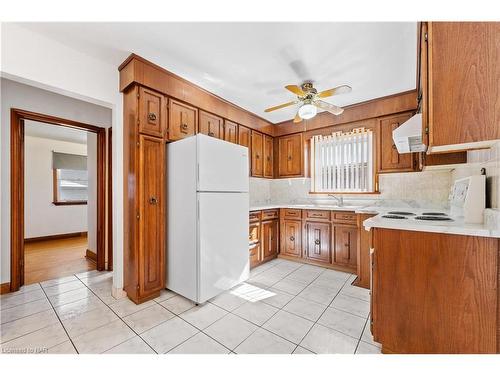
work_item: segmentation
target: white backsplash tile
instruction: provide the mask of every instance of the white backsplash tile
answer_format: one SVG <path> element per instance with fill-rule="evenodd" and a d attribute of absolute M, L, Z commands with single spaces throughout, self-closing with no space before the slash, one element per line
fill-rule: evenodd
<path fill-rule="evenodd" d="M 486 168 L 488 190 L 490 197 L 488 206 L 494 208 L 500 208 L 500 142 L 491 149 L 468 151 L 468 164 L 458 165 L 454 170 L 434 170 L 419 172 L 379 174 L 379 195 L 367 195 L 345 196 L 346 199 L 365 200 L 412 201 L 423 207 L 446 207 L 451 186 L 455 180 L 472 175 L 480 174 L 481 168 Z M 310 178 L 272 179 L 250 178 L 250 205 L 256 205 L 270 203 L 289 203 L 306 202 L 326 197 L 326 195 L 310 194 Z"/>

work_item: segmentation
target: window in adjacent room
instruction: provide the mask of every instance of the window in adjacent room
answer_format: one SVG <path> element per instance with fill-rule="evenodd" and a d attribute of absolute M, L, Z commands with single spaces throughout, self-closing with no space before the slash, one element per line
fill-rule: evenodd
<path fill-rule="evenodd" d="M 367 193 L 374 192 L 374 163 L 373 140 L 373 131 L 362 128 L 345 133 L 339 132 L 326 136 L 318 135 L 311 138 L 311 180 L 312 192 L 337 193 Z"/>
<path fill-rule="evenodd" d="M 88 183 L 87 160 L 87 156 L 63 153 L 57 152 L 53 152 L 53 203 L 56 205 L 67 205 L 86 204 L 88 196 Z"/>

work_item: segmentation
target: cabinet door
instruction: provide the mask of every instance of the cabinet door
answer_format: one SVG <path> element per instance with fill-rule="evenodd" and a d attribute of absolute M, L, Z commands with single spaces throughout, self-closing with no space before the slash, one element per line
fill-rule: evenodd
<path fill-rule="evenodd" d="M 278 156 L 279 154 L 278 173 L 279 177 L 299 176 L 303 176 L 303 142 L 302 133 L 301 133 L 288 136 L 280 137 L 278 143 Z"/>
<path fill-rule="evenodd" d="M 429 132 L 429 147 L 434 147 L 500 139 L 500 106 L 498 100 L 500 93 L 500 30 L 500 22 L 430 22 L 428 26 L 429 92 L 429 116 L 428 120 Z M 465 145 L 454 148 L 464 149 L 475 145 Z"/>
<path fill-rule="evenodd" d="M 264 136 L 264 177 L 272 178 L 273 176 L 273 141 L 272 137 L 265 135 Z"/>
<path fill-rule="evenodd" d="M 238 131 L 238 126 L 236 123 L 226 120 L 224 122 L 224 140 L 233 143 L 238 143 L 238 138 L 237 136 L 238 134 L 237 129 Z"/>
<path fill-rule="evenodd" d="M 392 132 L 411 117 L 411 113 L 407 113 L 407 114 L 392 116 L 380 119 L 379 122 L 379 134 L 378 151 L 380 163 L 379 168 L 379 172 L 390 172 L 413 171 L 417 166 L 417 154 L 413 153 L 399 154 L 392 138 Z"/>
<path fill-rule="evenodd" d="M 238 144 L 246 147 L 251 148 L 251 130 L 241 125 L 238 125 Z"/>
<path fill-rule="evenodd" d="M 165 115 L 165 100 L 164 96 L 156 92 L 140 86 L 139 91 L 139 131 L 140 133 L 158 137 L 163 137 L 166 128 L 165 124 L 166 120 Z"/>
<path fill-rule="evenodd" d="M 256 223 L 251 223 L 249 227 L 249 255 L 250 267 L 254 267 L 262 262 L 262 255 L 260 243 L 261 233 L 261 226 L 258 222 Z"/>
<path fill-rule="evenodd" d="M 193 136 L 196 132 L 198 120 L 198 110 L 195 108 L 174 100 L 170 99 L 169 106 L 169 125 L 168 123 L 169 134 L 168 139 L 172 141 L 178 140 L 186 137 Z"/>
<path fill-rule="evenodd" d="M 276 257 L 278 252 L 278 232 L 279 228 L 278 220 L 272 220 L 268 221 L 262 222 L 262 246 L 263 260 L 267 260 Z"/>
<path fill-rule="evenodd" d="M 221 139 L 223 138 L 223 119 L 209 113 L 200 110 L 199 115 L 199 133 L 201 133 L 213 137 Z"/>
<path fill-rule="evenodd" d="M 353 267 L 357 267 L 357 247 L 358 235 L 356 227 L 335 225 L 334 228 L 334 263 L 336 263 Z"/>
<path fill-rule="evenodd" d="M 138 258 L 139 266 L 139 291 L 142 298 L 165 287 L 165 203 L 164 163 L 165 159 L 165 147 L 163 139 L 149 136 L 139 135 L 139 142 L 138 202 L 139 206 L 139 254 Z"/>
<path fill-rule="evenodd" d="M 309 259 L 326 263 L 330 263 L 331 259 L 330 232 L 330 223 L 312 222 L 306 222 L 305 227 L 305 255 Z"/>
<path fill-rule="evenodd" d="M 252 160 L 251 165 L 251 176 L 262 177 L 263 175 L 263 134 L 252 130 L 251 133 L 251 142 L 252 146 L 251 159 Z"/>
<path fill-rule="evenodd" d="M 281 253 L 284 255 L 301 258 L 302 254 L 301 248 L 302 238 L 302 222 L 294 220 L 284 220 L 281 224 Z"/>

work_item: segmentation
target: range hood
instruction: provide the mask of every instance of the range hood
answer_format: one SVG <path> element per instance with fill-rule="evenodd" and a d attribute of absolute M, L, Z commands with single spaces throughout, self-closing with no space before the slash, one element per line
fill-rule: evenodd
<path fill-rule="evenodd" d="M 397 128 L 392 132 L 393 141 L 396 146 L 398 153 L 402 154 L 405 153 L 418 152 L 422 152 L 426 151 L 427 147 L 423 142 L 422 135 L 422 113 L 417 113 Z"/>

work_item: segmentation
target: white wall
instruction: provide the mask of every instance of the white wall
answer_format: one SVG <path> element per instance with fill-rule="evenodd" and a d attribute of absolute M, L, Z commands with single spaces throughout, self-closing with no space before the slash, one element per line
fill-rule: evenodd
<path fill-rule="evenodd" d="M 122 95 L 119 91 L 119 74 L 116 66 L 92 57 L 55 41 L 14 24 L 1 23 L 1 63 L 0 68 L 2 76 L 37 87 L 92 103 L 102 105 L 112 110 L 113 146 L 113 236 L 114 273 L 113 282 L 116 288 L 121 288 L 123 284 L 123 157 Z M 5 96 L 8 92 L 2 83 L 2 100 L 1 135 L 2 159 L 0 179 L 2 200 L 1 205 L 1 249 L 2 253 L 1 282 L 10 281 L 10 206 L 9 202 L 10 188 L 9 159 L 10 147 L 9 106 L 4 106 Z M 85 112 L 78 113 L 81 122 L 81 117 L 85 117 Z M 44 108 L 39 108 L 35 110 L 42 113 Z"/>
<path fill-rule="evenodd" d="M 63 206 L 52 205 L 53 195 L 52 151 L 83 155 L 87 155 L 87 146 L 83 144 L 36 137 L 26 136 L 25 141 L 25 238 L 39 237 L 52 235 L 87 231 L 87 205 Z"/>

